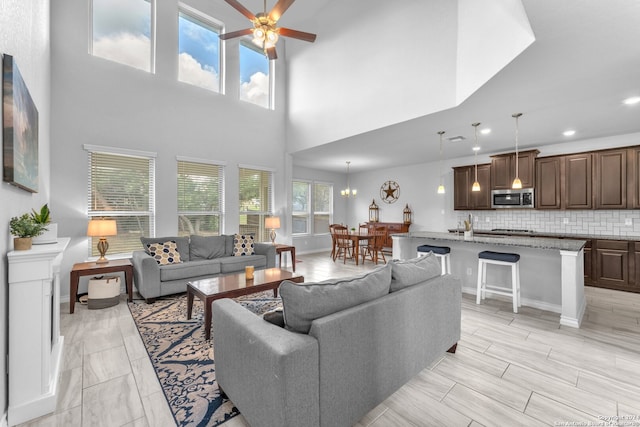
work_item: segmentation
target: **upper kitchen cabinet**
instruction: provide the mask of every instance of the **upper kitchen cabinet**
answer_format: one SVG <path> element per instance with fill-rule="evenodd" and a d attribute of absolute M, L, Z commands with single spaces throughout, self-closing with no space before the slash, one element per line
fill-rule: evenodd
<path fill-rule="evenodd" d="M 515 153 L 509 153 L 491 157 L 491 189 L 511 189 L 512 183 L 516 176 L 516 172 Z M 538 150 L 523 151 L 518 153 L 518 174 L 524 188 L 533 188 L 535 184 L 535 160 L 539 152 Z"/>
<path fill-rule="evenodd" d="M 583 153 L 579 154 L 564 156 L 564 208 L 569 209 L 592 209 L 593 205 L 592 196 L 592 153 Z"/>
<path fill-rule="evenodd" d="M 631 147 L 628 152 L 628 165 L 627 174 L 628 178 L 627 182 L 628 196 L 628 208 L 639 209 L 640 207 L 640 147 Z"/>
<path fill-rule="evenodd" d="M 627 149 L 617 149 L 600 151 L 594 153 L 594 209 L 623 209 L 627 208 Z"/>
<path fill-rule="evenodd" d="M 561 209 L 562 205 L 562 191 L 561 180 L 564 157 L 560 156 L 556 157 L 536 158 L 536 175 L 535 198 L 536 209 Z"/>
<path fill-rule="evenodd" d="M 472 192 L 471 188 L 475 178 L 475 165 L 454 167 L 454 210 L 468 210 L 491 209 L 490 190 L 491 168 L 491 164 L 482 164 L 477 166 L 478 172 L 478 181 L 482 190 L 478 192 Z"/>

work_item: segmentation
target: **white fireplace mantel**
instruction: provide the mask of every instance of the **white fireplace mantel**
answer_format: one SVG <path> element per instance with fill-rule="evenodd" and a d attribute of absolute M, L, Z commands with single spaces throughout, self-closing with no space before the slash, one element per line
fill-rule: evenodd
<path fill-rule="evenodd" d="M 8 424 L 12 426 L 49 413 L 55 410 L 64 339 L 60 334 L 60 269 L 64 251 L 69 243 L 70 238 L 59 238 L 56 244 L 34 245 L 32 249 L 24 251 L 12 251 L 7 254 L 9 266 L 8 272 L 9 280 L 9 342 L 8 373 L 9 395 Z"/>

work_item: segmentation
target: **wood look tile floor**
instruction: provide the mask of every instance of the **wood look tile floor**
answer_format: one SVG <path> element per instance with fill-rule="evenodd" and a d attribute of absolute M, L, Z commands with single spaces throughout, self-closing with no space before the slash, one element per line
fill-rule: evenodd
<path fill-rule="evenodd" d="M 456 354 L 446 354 L 432 366 L 424 370 L 357 423 L 356 427 L 417 426 L 466 426 L 567 425 L 601 425 L 640 426 L 640 295 L 587 287 L 587 310 L 581 329 L 559 327 L 559 315 L 526 307 L 518 314 L 511 313 L 511 301 L 491 299 L 477 306 L 473 295 L 462 295 L 462 335 Z M 62 304 L 61 331 L 65 338 L 63 368 L 56 412 L 23 425 L 32 426 L 172 426 L 174 422 L 160 386 L 126 304 L 124 294 L 118 306 L 100 310 L 87 310 L 86 306 L 76 306 L 76 314 L 68 314 L 68 303 Z M 346 276 L 370 270 L 374 267 L 370 262 L 357 266 L 351 261 L 334 263 L 326 253 L 298 255 L 297 272 L 304 275 L 307 282 Z M 249 426 L 241 415 L 225 423 L 225 427 Z"/>

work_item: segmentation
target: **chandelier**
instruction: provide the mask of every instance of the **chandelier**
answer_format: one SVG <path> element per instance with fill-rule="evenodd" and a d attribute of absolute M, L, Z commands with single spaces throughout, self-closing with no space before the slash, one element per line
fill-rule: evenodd
<path fill-rule="evenodd" d="M 350 184 L 349 173 L 350 161 L 346 161 L 347 167 L 347 186 L 345 189 L 341 190 L 341 195 L 344 197 L 356 197 L 357 191 L 356 189 L 351 189 Z"/>

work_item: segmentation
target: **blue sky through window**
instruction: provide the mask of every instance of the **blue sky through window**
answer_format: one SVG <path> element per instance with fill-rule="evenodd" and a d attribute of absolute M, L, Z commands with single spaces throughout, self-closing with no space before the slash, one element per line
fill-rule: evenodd
<path fill-rule="evenodd" d="M 219 44 L 219 35 L 217 30 L 203 22 L 186 14 L 181 12 L 179 16 L 179 80 L 219 92 L 219 71 L 220 67 Z"/>
<path fill-rule="evenodd" d="M 151 69 L 151 4 L 149 0 L 93 0 L 93 44 L 92 53 L 97 56 L 115 61 L 148 71 Z"/>
<path fill-rule="evenodd" d="M 269 64 L 269 60 L 261 51 L 257 51 L 248 45 L 250 42 L 240 42 L 240 99 L 246 101 L 259 105 L 265 108 L 270 108 L 270 103 Z"/>

